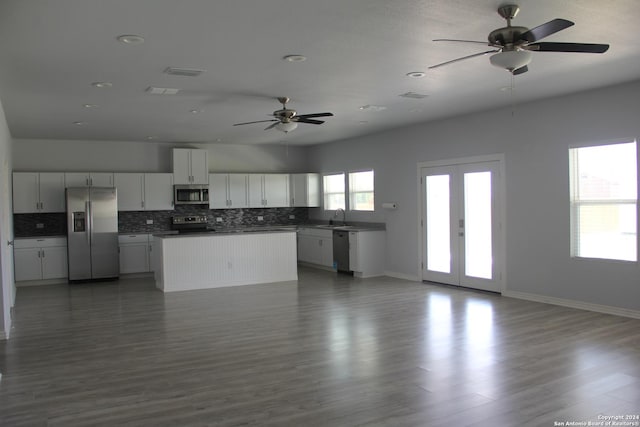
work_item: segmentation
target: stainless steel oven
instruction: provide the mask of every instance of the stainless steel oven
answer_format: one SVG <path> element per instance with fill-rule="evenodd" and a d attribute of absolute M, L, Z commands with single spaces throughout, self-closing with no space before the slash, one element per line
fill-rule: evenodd
<path fill-rule="evenodd" d="M 208 185 L 174 185 L 174 201 L 175 205 L 184 204 L 209 204 L 209 189 Z"/>

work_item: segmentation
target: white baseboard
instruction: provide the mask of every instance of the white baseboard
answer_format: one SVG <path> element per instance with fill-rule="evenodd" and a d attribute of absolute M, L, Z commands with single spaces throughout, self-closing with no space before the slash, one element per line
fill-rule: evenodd
<path fill-rule="evenodd" d="M 16 288 L 23 287 L 36 286 L 49 285 L 64 284 L 68 283 L 67 278 L 61 278 L 57 279 L 36 280 L 30 281 L 21 281 L 15 282 Z"/>
<path fill-rule="evenodd" d="M 390 271 L 386 271 L 385 270 L 384 275 L 389 277 L 418 282 L 420 281 L 419 277 L 415 276 L 416 275 L 410 275 L 403 273 L 396 272 Z"/>
<path fill-rule="evenodd" d="M 502 296 L 531 301 L 579 309 L 620 316 L 640 319 L 640 311 L 604 305 L 588 303 L 579 301 L 552 297 L 515 291 L 509 291 L 507 290 L 502 292 Z"/>

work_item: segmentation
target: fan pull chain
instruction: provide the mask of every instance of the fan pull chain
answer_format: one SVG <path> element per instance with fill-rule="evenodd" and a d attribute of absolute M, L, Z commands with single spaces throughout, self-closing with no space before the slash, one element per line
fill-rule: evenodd
<path fill-rule="evenodd" d="M 510 92 L 511 110 L 511 114 L 513 118 L 515 115 L 515 97 L 514 93 L 515 89 L 515 77 L 511 72 Z"/>

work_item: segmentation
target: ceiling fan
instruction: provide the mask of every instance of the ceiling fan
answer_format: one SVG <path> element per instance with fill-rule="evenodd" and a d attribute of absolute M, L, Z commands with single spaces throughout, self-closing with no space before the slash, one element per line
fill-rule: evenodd
<path fill-rule="evenodd" d="M 497 13 L 507 21 L 507 26 L 493 31 L 488 35 L 488 42 L 482 41 L 447 39 L 436 39 L 432 41 L 444 41 L 487 45 L 492 47 L 493 49 L 455 59 L 428 67 L 431 69 L 472 58 L 494 53 L 489 59 L 492 65 L 505 69 L 515 75 L 521 74 L 529 70 L 527 66 L 531 61 L 532 51 L 546 52 L 604 53 L 610 47 L 606 44 L 547 42 L 538 42 L 542 39 L 574 25 L 573 22 L 563 19 L 555 19 L 531 29 L 520 26 L 512 26 L 511 21 L 518 13 L 520 9 L 518 5 L 505 5 L 498 8 Z"/>
<path fill-rule="evenodd" d="M 297 128 L 297 123 L 303 123 L 319 125 L 325 122 L 321 120 L 316 120 L 313 118 L 334 116 L 329 112 L 298 115 L 296 111 L 292 109 L 287 109 L 286 104 L 291 100 L 287 97 L 277 97 L 278 101 L 282 104 L 282 109 L 275 111 L 271 114 L 275 117 L 273 119 L 254 121 L 234 124 L 233 126 L 245 125 L 254 123 L 275 122 L 264 129 L 265 130 L 275 128 L 285 133 L 287 133 Z"/>

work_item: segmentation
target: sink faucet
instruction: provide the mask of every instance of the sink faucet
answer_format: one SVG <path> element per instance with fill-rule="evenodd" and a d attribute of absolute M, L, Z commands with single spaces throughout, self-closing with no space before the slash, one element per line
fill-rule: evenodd
<path fill-rule="evenodd" d="M 334 218 L 337 218 L 339 212 L 342 212 L 342 224 L 345 225 L 346 223 L 346 213 L 344 209 L 340 208 L 339 208 L 337 209 L 336 209 L 334 214 Z"/>

